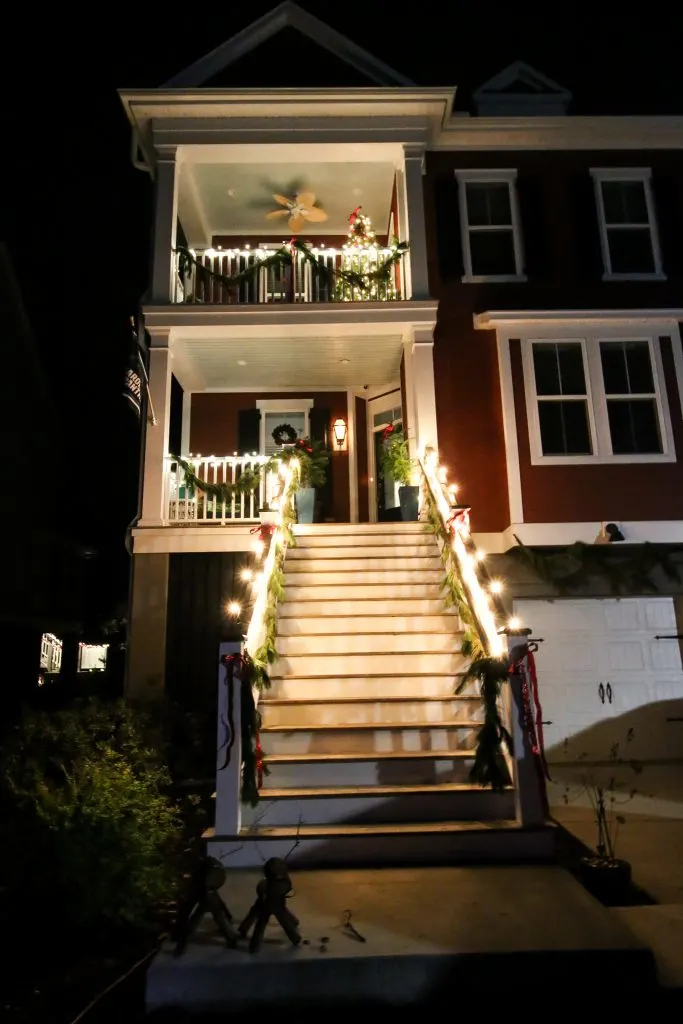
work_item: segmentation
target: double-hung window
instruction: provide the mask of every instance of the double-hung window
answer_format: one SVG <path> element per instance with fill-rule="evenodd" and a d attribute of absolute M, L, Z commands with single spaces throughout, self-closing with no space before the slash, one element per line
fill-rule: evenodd
<path fill-rule="evenodd" d="M 632 280 L 664 278 L 651 185 L 650 171 L 646 169 L 621 168 L 617 169 L 595 169 L 591 171 L 594 183 L 605 280 L 630 279 Z"/>
<path fill-rule="evenodd" d="M 456 171 L 459 188 L 459 202 L 465 282 L 488 281 L 524 281 L 523 253 L 519 212 L 516 188 L 516 170 L 476 170 Z"/>
<path fill-rule="evenodd" d="M 552 464 L 673 461 L 675 456 L 667 398 L 663 382 L 659 338 L 617 335 L 608 330 L 582 337 L 530 338 L 522 340 L 527 412 L 530 431 L 531 460 L 533 464 Z"/>

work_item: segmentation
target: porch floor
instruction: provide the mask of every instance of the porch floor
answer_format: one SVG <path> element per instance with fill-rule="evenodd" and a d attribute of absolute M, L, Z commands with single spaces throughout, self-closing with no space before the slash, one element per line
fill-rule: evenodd
<path fill-rule="evenodd" d="M 533 999 L 539 991 L 589 994 L 594 991 L 650 991 L 654 985 L 654 962 L 651 952 L 611 913 L 591 898 L 564 869 L 554 866 L 473 867 L 294 871 L 291 909 L 300 919 L 304 944 L 294 949 L 276 924 L 269 925 L 260 954 L 226 949 L 208 916 L 180 959 L 174 960 L 170 943 L 154 959 L 147 976 L 147 1009 L 175 1007 L 191 1011 L 230 1011 L 277 1003 L 280 1009 L 305 1005 L 359 1004 L 415 1005 L 470 993 L 495 1002 L 527 985 Z M 239 922 L 251 905 L 260 871 L 231 870 L 221 895 Z M 342 926 L 346 911 L 365 943 L 349 935 Z M 498 996 L 489 992 L 493 977 Z"/>

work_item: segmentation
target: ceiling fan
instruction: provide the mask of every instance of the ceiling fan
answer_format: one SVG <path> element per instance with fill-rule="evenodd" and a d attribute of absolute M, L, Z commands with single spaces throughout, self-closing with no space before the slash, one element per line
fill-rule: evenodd
<path fill-rule="evenodd" d="M 295 233 L 299 233 L 307 222 L 314 223 L 325 222 L 328 218 L 328 214 L 318 206 L 315 206 L 316 195 L 311 192 L 299 192 L 291 199 L 278 194 L 273 194 L 273 198 L 284 208 L 275 210 L 266 214 L 266 219 L 277 219 L 283 217 L 288 217 L 288 227 Z"/>

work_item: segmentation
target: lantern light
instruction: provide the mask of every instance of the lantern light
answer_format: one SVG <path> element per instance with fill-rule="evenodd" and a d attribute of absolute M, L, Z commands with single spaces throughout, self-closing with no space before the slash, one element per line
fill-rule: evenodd
<path fill-rule="evenodd" d="M 343 450 L 345 446 L 347 434 L 347 425 L 341 417 L 334 421 L 333 428 L 334 437 L 339 450 Z"/>

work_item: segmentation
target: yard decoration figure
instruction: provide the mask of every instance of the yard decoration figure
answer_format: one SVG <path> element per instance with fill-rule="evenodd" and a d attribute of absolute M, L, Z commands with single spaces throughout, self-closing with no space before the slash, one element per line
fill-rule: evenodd
<path fill-rule="evenodd" d="M 195 871 L 191 880 L 187 901 L 178 915 L 175 932 L 176 947 L 173 954 L 176 958 L 182 955 L 190 938 L 207 912 L 211 914 L 218 929 L 225 939 L 228 948 L 234 948 L 239 940 L 239 936 L 232 926 L 233 918 L 218 891 L 225 882 L 226 874 L 224 866 L 213 857 L 203 857 Z"/>
<path fill-rule="evenodd" d="M 292 944 L 298 946 L 302 940 L 298 927 L 299 921 L 286 905 L 286 900 L 292 893 L 292 884 L 285 862 L 278 858 L 271 858 L 264 864 L 264 878 L 257 884 L 257 898 L 238 930 L 241 937 L 246 938 L 253 924 L 254 928 L 249 945 L 249 953 L 257 953 L 260 949 L 266 928 L 271 916 L 275 917 Z"/>

